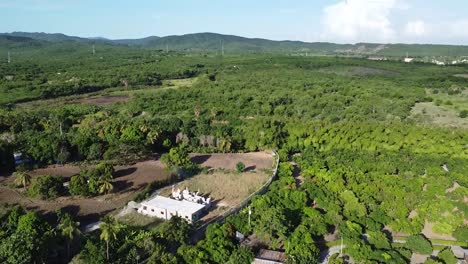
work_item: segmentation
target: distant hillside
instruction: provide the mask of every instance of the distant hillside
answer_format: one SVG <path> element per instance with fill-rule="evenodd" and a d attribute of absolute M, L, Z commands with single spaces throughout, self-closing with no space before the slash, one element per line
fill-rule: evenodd
<path fill-rule="evenodd" d="M 148 37 L 137 39 L 124 39 L 112 40 L 113 43 L 125 45 L 134 46 L 146 46 L 150 43 L 159 39 L 161 37 L 154 36 L 150 36 Z"/>
<path fill-rule="evenodd" d="M 224 48 L 225 52 L 229 52 L 234 53 L 243 52 L 247 53 L 252 52 L 297 52 L 301 51 L 320 52 L 320 53 L 333 51 L 340 48 L 345 48 L 352 45 L 344 45 L 329 43 L 309 43 L 297 41 L 274 41 L 265 39 L 253 38 L 246 38 L 237 36 L 212 33 L 198 33 L 194 34 L 189 34 L 178 36 L 170 36 L 157 38 L 147 42 L 143 47 L 157 49 L 166 49 L 167 46 L 170 50 L 201 51 L 220 51 Z"/>
<path fill-rule="evenodd" d="M 58 33 L 53 34 L 43 33 L 14 32 L 1 34 L 0 35 L 3 39 L 0 43 L 0 48 L 4 48 L 17 45 L 19 46 L 30 45 L 43 45 L 57 43 L 67 43 L 71 42 L 85 44 L 106 44 L 120 46 L 130 46 L 149 49 L 169 50 L 174 51 L 199 52 L 220 52 L 224 49 L 224 53 L 301 53 L 339 55 L 354 55 L 367 56 L 374 55 L 403 57 L 407 53 L 411 56 L 417 57 L 432 56 L 468 56 L 468 46 L 437 45 L 415 44 L 375 44 L 371 43 L 341 44 L 318 42 L 311 43 L 298 41 L 278 41 L 256 38 L 248 38 L 231 35 L 227 35 L 212 33 L 199 33 L 176 36 L 171 36 L 161 37 L 153 36 L 137 39 L 124 39 L 112 40 L 100 37 L 96 38 L 85 38 L 65 35 Z"/>
<path fill-rule="evenodd" d="M 46 42 L 29 38 L 25 37 L 21 37 L 4 35 L 0 35 L 0 48 L 5 49 L 10 49 L 12 50 L 22 48 L 36 47 L 40 47 L 45 45 L 48 43 Z"/>
<path fill-rule="evenodd" d="M 95 42 L 106 43 L 112 43 L 112 41 L 104 38 L 86 38 L 73 36 L 69 36 L 61 33 L 51 33 L 35 32 L 31 33 L 27 32 L 13 32 L 11 33 L 6 33 L 0 34 L 4 36 L 23 37 L 29 38 L 37 40 L 52 42 L 68 42 L 70 41 L 84 43 L 91 43 Z"/>

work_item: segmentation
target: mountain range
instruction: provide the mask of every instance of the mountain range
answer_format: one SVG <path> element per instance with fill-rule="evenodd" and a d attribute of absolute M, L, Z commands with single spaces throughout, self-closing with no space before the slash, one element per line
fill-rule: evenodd
<path fill-rule="evenodd" d="M 323 42 L 279 41 L 257 38 L 247 38 L 238 36 L 213 33 L 199 33 L 176 36 L 167 36 L 163 37 L 153 36 L 137 39 L 121 39 L 113 40 L 101 37 L 91 38 L 87 38 L 67 35 L 59 33 L 43 33 L 14 32 L 10 33 L 0 33 L 0 48 L 7 49 L 16 49 L 46 46 L 52 43 L 75 43 L 88 45 L 97 44 L 120 46 L 126 46 L 150 49 L 195 52 L 213 52 L 238 53 L 292 53 L 331 54 L 361 55 L 396 56 L 403 57 L 407 52 L 411 56 L 468 56 L 468 46 L 440 45 L 418 44 L 381 44 L 371 43 L 339 44 Z"/>

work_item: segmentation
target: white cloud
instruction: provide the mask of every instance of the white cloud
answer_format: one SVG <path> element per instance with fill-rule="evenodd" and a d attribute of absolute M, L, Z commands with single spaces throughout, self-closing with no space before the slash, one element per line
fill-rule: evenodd
<path fill-rule="evenodd" d="M 396 34 L 390 19 L 390 15 L 393 10 L 398 8 L 397 4 L 397 0 L 345 0 L 325 8 L 323 13 L 322 22 L 323 26 L 322 39 L 333 41 L 348 42 L 371 41 L 377 42 L 381 41 L 388 42 L 395 38 Z"/>
<path fill-rule="evenodd" d="M 416 36 L 418 37 L 426 35 L 428 32 L 428 28 L 424 21 L 419 20 L 417 21 L 411 21 L 406 24 L 404 32 L 405 32 L 405 34 L 412 36 Z"/>

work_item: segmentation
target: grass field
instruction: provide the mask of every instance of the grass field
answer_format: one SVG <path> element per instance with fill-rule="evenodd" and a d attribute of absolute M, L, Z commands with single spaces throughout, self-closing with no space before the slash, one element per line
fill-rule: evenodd
<path fill-rule="evenodd" d="M 144 95 L 151 94 L 170 89 L 176 89 L 184 87 L 190 87 L 198 78 L 189 78 L 187 79 L 164 80 L 162 86 L 145 86 L 131 87 L 131 85 L 127 91 L 124 87 L 115 87 L 92 93 L 80 95 L 66 96 L 54 99 L 36 100 L 17 104 L 18 107 L 29 109 L 56 107 L 74 104 L 86 104 L 100 106 L 108 106 L 117 103 L 123 103 L 129 101 L 136 95 Z"/>
<path fill-rule="evenodd" d="M 239 173 L 230 171 L 216 170 L 205 174 L 199 174 L 176 185 L 176 188 L 182 189 L 187 188 L 192 191 L 199 191 L 204 195 L 212 197 L 218 206 L 229 207 L 234 207 L 260 188 L 267 180 L 271 176 L 264 172 L 258 171 Z M 162 194 L 165 195 L 170 195 L 171 189 L 167 187 Z"/>
<path fill-rule="evenodd" d="M 458 112 L 445 106 L 438 106 L 431 102 L 426 102 L 422 103 L 417 103 L 411 111 L 411 117 L 418 122 L 424 124 L 430 124 L 445 127 L 449 127 L 468 128 L 468 118 L 460 118 Z"/>

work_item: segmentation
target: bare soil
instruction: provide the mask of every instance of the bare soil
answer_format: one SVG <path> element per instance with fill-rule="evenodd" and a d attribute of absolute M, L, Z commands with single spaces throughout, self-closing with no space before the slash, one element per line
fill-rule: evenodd
<path fill-rule="evenodd" d="M 51 201 L 47 201 L 26 197 L 25 190 L 19 189 L 13 189 L 9 187 L 13 184 L 13 177 L 0 177 L 0 184 L 2 185 L 0 191 L 0 203 L 19 204 L 29 209 L 33 209 L 45 214 L 61 209 L 77 216 L 79 220 L 85 223 L 92 222 L 98 219 L 103 215 L 123 206 L 134 197 L 137 192 L 142 190 L 147 184 L 154 181 L 167 179 L 169 176 L 164 170 L 163 166 L 159 160 L 150 160 L 126 166 L 116 166 L 114 176 L 114 192 L 111 194 L 89 198 L 77 196 L 70 196 L 60 197 Z M 50 166 L 46 168 L 31 171 L 30 173 L 33 178 L 43 175 L 51 175 L 64 177 L 64 181 L 68 181 L 70 177 L 79 173 L 80 169 L 78 166 L 64 165 L 66 166 Z"/>
<path fill-rule="evenodd" d="M 90 198 L 75 196 L 70 196 L 60 197 L 51 201 L 47 201 L 30 198 L 25 195 L 25 190 L 12 187 L 14 179 L 10 176 L 0 176 L 0 203 L 17 204 L 24 206 L 26 208 L 36 210 L 46 215 L 59 209 L 63 209 L 68 212 L 76 216 L 83 225 L 96 221 L 102 216 L 126 205 L 140 191 L 148 184 L 154 181 L 164 180 L 168 178 L 169 174 L 165 171 L 164 166 L 159 160 L 149 160 L 129 165 L 115 167 L 114 180 L 114 193 Z M 254 170 L 270 169 L 273 164 L 273 158 L 269 153 L 261 152 L 256 153 L 236 154 L 192 154 L 192 160 L 204 166 L 216 169 L 222 169 L 231 170 L 235 169 L 235 164 L 240 161 L 244 162 L 247 169 Z M 68 181 L 71 176 L 78 174 L 80 170 L 79 166 L 66 165 L 62 166 L 51 166 L 44 168 L 35 170 L 30 172 L 32 177 L 37 177 L 43 175 L 51 175 L 65 177 L 64 181 Z M 250 173 L 255 174 L 252 170 Z"/>
<path fill-rule="evenodd" d="M 125 102 L 129 101 L 130 97 L 127 95 L 103 95 L 99 96 L 87 97 L 80 98 L 76 100 L 72 100 L 66 103 L 67 104 L 81 104 L 81 103 L 94 105 L 101 106 L 105 106 L 110 105 L 121 102 Z"/>

